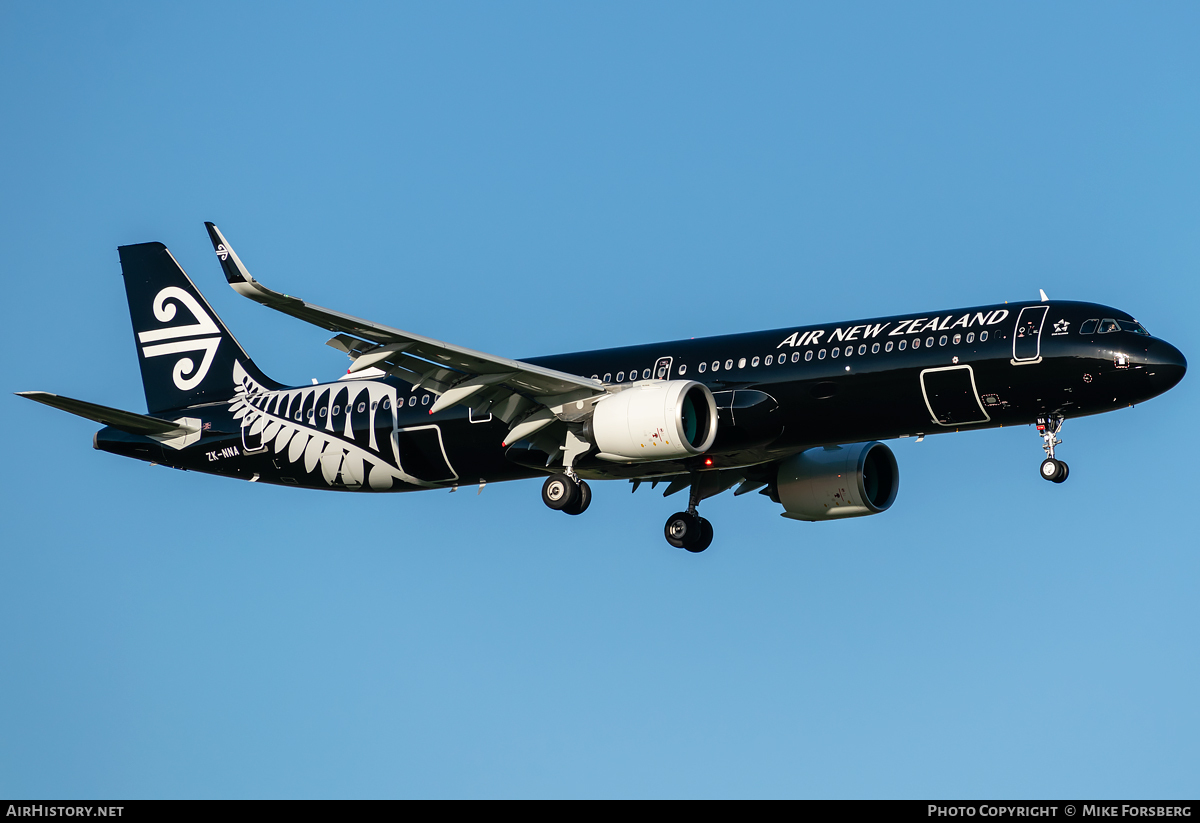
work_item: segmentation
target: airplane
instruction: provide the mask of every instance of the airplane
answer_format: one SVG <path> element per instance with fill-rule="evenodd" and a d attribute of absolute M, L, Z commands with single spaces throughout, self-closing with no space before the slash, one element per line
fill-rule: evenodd
<path fill-rule="evenodd" d="M 1179 383 L 1187 370 L 1184 355 L 1122 311 L 1094 303 L 1048 300 L 944 310 L 515 360 L 480 352 L 326 309 L 271 289 L 254 279 L 216 225 L 205 224 L 227 282 L 240 295 L 335 333 L 328 343 L 353 361 L 346 374 L 330 382 L 288 387 L 267 377 L 244 351 L 163 243 L 145 243 L 118 247 L 149 414 L 124 411 L 45 392 L 19 392 L 22 396 L 105 425 L 92 439 L 96 449 L 170 467 L 286 486 L 343 491 L 399 493 L 543 477 L 542 500 L 551 509 L 580 516 L 593 499 L 588 481 L 628 479 L 633 486 L 666 484 L 664 496 L 689 491 L 687 508 L 668 517 L 663 532 L 669 544 L 698 554 L 713 542 L 713 525 L 697 513 L 701 501 L 735 487 L 734 495 L 758 491 L 783 508 L 785 518 L 813 522 L 879 514 L 893 506 L 899 487 L 899 466 L 885 440 L 1034 423 L 1045 453 L 1039 475 L 1055 484 L 1066 481 L 1070 468 L 1056 456 L 1064 420 L 1124 408 L 1162 394 Z"/>

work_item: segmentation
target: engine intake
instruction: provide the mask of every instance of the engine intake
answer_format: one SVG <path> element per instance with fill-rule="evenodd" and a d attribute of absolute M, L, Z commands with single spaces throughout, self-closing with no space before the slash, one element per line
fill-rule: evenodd
<path fill-rule="evenodd" d="M 899 483 L 898 465 L 892 452 L 886 445 L 874 441 L 838 447 L 810 449 L 795 455 L 782 463 L 778 471 L 776 485 L 778 500 L 785 508 L 784 517 L 806 521 L 821 521 L 869 515 L 886 511 L 896 499 Z"/>
<path fill-rule="evenodd" d="M 588 422 L 587 436 L 600 450 L 597 457 L 614 462 L 647 462 L 683 458 L 702 453 L 711 447 L 717 432 L 717 408 L 712 394 L 706 386 L 694 381 L 675 380 L 634 386 L 596 402 L 593 415 Z"/>

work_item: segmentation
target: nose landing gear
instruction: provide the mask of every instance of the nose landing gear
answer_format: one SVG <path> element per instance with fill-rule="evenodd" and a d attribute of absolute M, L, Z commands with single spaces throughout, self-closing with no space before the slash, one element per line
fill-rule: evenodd
<path fill-rule="evenodd" d="M 1048 417 L 1038 417 L 1037 422 L 1037 431 L 1044 441 L 1043 448 L 1047 455 L 1040 467 L 1040 474 L 1043 479 L 1060 484 L 1065 481 L 1069 474 L 1069 467 L 1065 462 L 1055 458 L 1055 446 L 1061 444 L 1062 440 L 1057 437 L 1064 423 L 1064 418 L 1060 415 L 1052 415 Z"/>

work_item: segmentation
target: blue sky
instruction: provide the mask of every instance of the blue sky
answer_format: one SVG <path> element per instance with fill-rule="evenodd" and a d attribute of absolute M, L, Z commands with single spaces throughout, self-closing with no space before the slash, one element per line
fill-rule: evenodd
<path fill-rule="evenodd" d="M 201 222 L 213 219 L 265 283 L 324 305 L 505 356 L 522 356 L 1032 298 L 1038 291 L 1125 308 L 1196 361 L 1200 258 L 1200 13 L 1194 4 L 427 4 L 0 4 L 0 242 L 5 250 L 3 388 L 47 390 L 140 412 L 144 406 L 115 246 L 164 241 L 267 374 L 290 383 L 335 376 L 347 366 L 320 331 L 239 298 L 225 286 Z M 599 483 L 588 514 L 572 519 L 544 509 L 535 482 L 390 497 L 304 492 L 170 471 L 91 450 L 92 424 L 10 396 L 0 402 L 9 455 L 0 488 L 0 795 L 52 797 L 502 796 L 1195 797 L 1200 766 L 1200 563 L 1194 535 L 1197 389 L 1191 376 L 1165 396 L 1133 409 L 1067 423 L 1060 453 L 1073 469 L 1062 487 L 1039 480 L 1040 443 L 1030 427 L 895 442 L 903 483 L 890 512 L 845 523 L 796 524 L 760 495 L 706 501 L 717 541 L 699 557 L 667 547 L 660 530 L 680 499 Z"/>

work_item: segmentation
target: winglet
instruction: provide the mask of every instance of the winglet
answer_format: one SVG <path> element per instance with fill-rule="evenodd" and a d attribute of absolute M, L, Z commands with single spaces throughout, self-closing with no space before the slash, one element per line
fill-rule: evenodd
<path fill-rule="evenodd" d="M 279 302 L 297 304 L 302 304 L 302 301 L 272 290 L 262 285 L 252 277 L 232 247 L 213 222 L 206 221 L 205 225 L 229 285 L 239 294 L 266 305 L 277 308 L 273 303 Z"/>
<path fill-rule="evenodd" d="M 205 225 L 227 280 L 229 284 L 236 287 L 238 283 L 253 283 L 254 279 L 242 263 L 236 253 L 220 232 L 214 223 L 205 221 Z"/>

